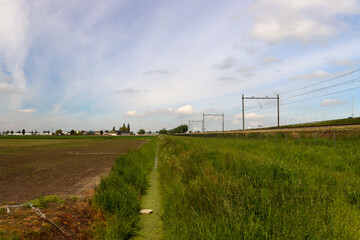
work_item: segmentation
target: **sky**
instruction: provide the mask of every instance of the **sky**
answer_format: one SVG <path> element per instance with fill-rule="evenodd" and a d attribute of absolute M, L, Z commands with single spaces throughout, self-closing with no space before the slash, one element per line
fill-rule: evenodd
<path fill-rule="evenodd" d="M 193 120 L 201 120 L 204 114 L 225 114 L 225 130 L 242 129 L 242 96 L 280 96 L 280 123 L 285 124 L 360 116 L 360 74 L 358 70 L 360 66 L 360 0 L 246 0 L 242 1 L 230 0 L 217 1 L 213 0 L 180 1 L 164 0 L 145 1 L 115 0 L 74 0 L 70 1 L 50 0 L 0 0 L 0 130 L 72 130 L 112 130 L 130 122 L 131 131 L 170 129 Z M 246 128 L 277 125 L 276 100 L 245 100 L 245 120 Z M 221 119 L 217 117 L 206 117 L 206 131 L 221 130 Z M 201 130 L 201 123 L 193 123 L 192 130 Z"/>

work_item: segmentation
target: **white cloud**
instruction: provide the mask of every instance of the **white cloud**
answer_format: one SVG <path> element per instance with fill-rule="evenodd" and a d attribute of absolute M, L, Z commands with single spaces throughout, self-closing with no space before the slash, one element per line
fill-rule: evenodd
<path fill-rule="evenodd" d="M 167 71 L 162 70 L 158 70 L 159 69 L 155 70 L 151 70 L 144 72 L 143 73 L 143 74 L 151 76 L 158 75 L 163 75 L 167 74 Z"/>
<path fill-rule="evenodd" d="M 242 119 L 242 114 L 237 114 L 233 116 L 233 119 L 239 120 L 237 119 Z"/>
<path fill-rule="evenodd" d="M 1 93 L 10 94 L 20 94 L 21 92 L 18 88 L 13 85 L 10 84 L 6 82 L 0 82 L 0 91 Z"/>
<path fill-rule="evenodd" d="M 128 88 L 123 89 L 114 91 L 117 93 L 130 94 L 142 92 L 141 90 L 137 90 L 130 87 Z"/>
<path fill-rule="evenodd" d="M 181 107 L 176 110 L 176 112 L 177 114 L 182 116 L 187 115 L 192 115 L 197 113 L 193 108 L 191 105 L 187 105 L 182 107 Z"/>
<path fill-rule="evenodd" d="M 231 77 L 225 76 L 224 77 L 220 77 L 215 80 L 222 81 L 235 81 L 239 80 L 235 77 Z"/>
<path fill-rule="evenodd" d="M 274 43 L 286 40 L 306 42 L 321 41 L 325 41 L 335 36 L 341 32 L 347 29 L 348 25 L 338 17 L 340 15 L 345 16 L 349 16 L 360 13 L 360 8 L 359 1 L 355 0 L 319 0 L 315 1 L 309 0 L 257 0 L 250 9 L 254 15 L 255 21 L 254 25 L 251 31 L 251 35 L 256 39 Z"/>
<path fill-rule="evenodd" d="M 323 102 L 322 100 L 321 106 L 328 106 L 339 105 L 348 104 L 348 102 L 337 99 L 323 99 Z"/>
<path fill-rule="evenodd" d="M 252 66 L 243 66 L 245 67 L 241 67 L 237 69 L 237 72 L 245 73 L 254 71 L 255 69 L 256 71 L 256 67 Z"/>
<path fill-rule="evenodd" d="M 217 65 L 214 65 L 219 69 L 228 69 L 232 68 L 236 66 L 238 62 L 238 59 L 231 57 L 226 58 L 222 63 L 221 63 Z"/>
<path fill-rule="evenodd" d="M 252 113 L 248 113 L 246 114 L 245 115 L 245 119 L 263 119 L 265 116 L 261 114 Z"/>
<path fill-rule="evenodd" d="M 25 1 L 6 0 L 0 2 L 0 65 L 2 60 L 5 67 L 6 71 L 10 73 L 12 80 L 12 84 L 17 88 L 24 90 L 26 84 L 26 80 L 23 69 L 24 62 L 27 56 L 29 42 L 28 31 L 28 19 L 29 11 Z"/>
<path fill-rule="evenodd" d="M 320 70 L 319 70 L 309 74 L 304 74 L 291 77 L 290 80 L 301 80 L 316 79 L 320 79 L 330 77 L 331 75 L 330 73 Z"/>
<path fill-rule="evenodd" d="M 142 117 L 143 115 L 142 114 L 138 114 L 135 110 L 130 110 L 124 115 L 127 117 Z"/>
<path fill-rule="evenodd" d="M 360 61 L 358 60 L 353 60 L 349 58 L 343 58 L 341 59 L 334 58 L 330 59 L 326 59 L 327 65 L 331 67 L 340 67 L 344 66 L 349 67 L 353 66 L 358 65 L 360 64 Z"/>
<path fill-rule="evenodd" d="M 265 116 L 261 114 L 251 113 L 246 113 L 245 115 L 245 119 L 264 119 L 265 117 Z M 236 120 L 242 119 L 242 114 L 237 114 L 232 117 Z"/>
<path fill-rule="evenodd" d="M 265 57 L 261 63 L 261 64 L 266 65 L 272 64 L 275 63 L 281 63 L 282 61 L 282 59 L 270 56 L 271 57 Z"/>
<path fill-rule="evenodd" d="M 168 115 L 172 115 L 178 117 L 182 117 L 196 114 L 197 113 L 191 105 L 186 105 L 179 108 L 175 110 L 173 108 L 161 109 L 155 109 L 147 110 L 146 112 L 142 113 L 137 113 L 137 111 L 135 110 L 131 110 L 127 112 L 124 116 L 129 117 L 145 117 L 159 114 Z"/>
<path fill-rule="evenodd" d="M 19 113 L 28 114 L 32 114 L 37 112 L 37 110 L 35 109 L 20 109 L 16 111 Z"/>

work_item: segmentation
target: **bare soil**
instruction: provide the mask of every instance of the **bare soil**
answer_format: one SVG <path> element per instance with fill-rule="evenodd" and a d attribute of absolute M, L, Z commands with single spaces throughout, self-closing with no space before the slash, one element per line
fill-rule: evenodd
<path fill-rule="evenodd" d="M 23 203 L 42 196 L 51 195 L 66 196 L 81 195 L 85 190 L 95 187 L 100 180 L 100 176 L 109 172 L 116 158 L 119 154 L 123 154 L 130 149 L 139 148 L 146 140 L 126 139 L 121 140 L 98 140 L 84 141 L 84 143 L 71 145 L 71 140 L 65 144 L 50 148 L 46 147 L 45 140 L 43 149 L 39 143 L 36 147 L 32 148 L 27 145 L 22 148 L 17 146 L 15 151 L 6 146 L 0 154 L 0 204 L 17 203 Z"/>
<path fill-rule="evenodd" d="M 98 224 L 105 222 L 105 217 L 100 210 L 93 207 L 91 203 L 91 198 L 94 191 L 88 191 L 86 196 L 80 199 L 75 200 L 67 199 L 61 203 L 49 203 L 47 207 L 40 210 L 50 221 L 41 218 L 29 207 L 13 208 L 10 213 L 5 213 L 4 211 L 0 211 L 0 239 L 7 239 L 36 240 L 41 239 L 45 240 L 52 239 L 62 239 L 66 240 L 73 239 L 93 239 Z M 55 223 L 57 226 L 56 228 L 51 222 Z"/>

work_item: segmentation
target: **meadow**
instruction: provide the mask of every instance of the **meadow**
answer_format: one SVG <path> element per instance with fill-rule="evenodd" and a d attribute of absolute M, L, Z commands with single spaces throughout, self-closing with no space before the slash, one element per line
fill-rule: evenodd
<path fill-rule="evenodd" d="M 331 138 L 318 138 L 316 146 L 311 135 L 299 142 L 296 137 L 262 136 L 255 134 L 241 137 L 176 137 L 164 136 L 160 138 L 159 168 L 158 168 L 162 193 L 163 217 L 166 239 L 360 239 L 360 151 L 358 138 L 349 136 L 340 140 L 335 148 Z"/>

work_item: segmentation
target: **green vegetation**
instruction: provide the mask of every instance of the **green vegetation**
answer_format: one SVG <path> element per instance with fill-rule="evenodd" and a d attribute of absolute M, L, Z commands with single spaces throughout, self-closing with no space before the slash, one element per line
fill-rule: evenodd
<path fill-rule="evenodd" d="M 131 150 L 126 155 L 121 155 L 117 158 L 109 176 L 102 179 L 100 185 L 95 194 L 94 199 L 95 203 L 104 211 L 107 218 L 108 224 L 105 226 L 99 226 L 98 235 L 99 239 L 128 239 L 133 236 L 138 228 L 138 226 L 141 198 L 146 192 L 149 186 L 148 181 L 148 177 L 152 169 L 155 156 L 156 144 L 156 138 L 151 138 L 148 143 L 147 143 L 139 149 Z"/>
<path fill-rule="evenodd" d="M 59 197 L 55 195 L 49 195 L 47 196 L 41 196 L 40 198 L 30 201 L 34 207 L 46 208 L 47 207 L 49 203 L 55 202 L 56 203 L 61 203 L 65 201 Z"/>
<path fill-rule="evenodd" d="M 316 145 L 304 143 L 298 144 L 296 140 L 285 142 L 237 138 L 199 138 L 162 136 L 160 141 L 159 172 L 163 202 L 163 214 L 164 226 L 167 239 L 360 239 L 360 153 L 358 138 L 349 139 L 336 147 L 325 144 Z"/>
<path fill-rule="evenodd" d="M 356 118 L 351 118 L 339 119 L 322 121 L 307 123 L 302 124 L 298 124 L 286 125 L 280 127 L 282 128 L 287 128 L 306 127 L 317 127 L 324 126 L 343 125 L 347 125 L 356 124 L 360 124 L 360 117 Z M 271 127 L 274 128 L 278 128 L 276 127 Z"/>
<path fill-rule="evenodd" d="M 168 129 L 167 131 L 164 127 L 163 129 L 159 130 L 159 134 L 168 134 Z"/>
<path fill-rule="evenodd" d="M 138 134 L 141 134 L 139 135 L 145 134 L 145 130 L 144 129 L 140 129 L 138 132 Z"/>
<path fill-rule="evenodd" d="M 186 133 L 188 130 L 188 125 L 181 125 L 173 129 L 169 130 L 169 133 L 173 134 L 178 133 Z"/>

